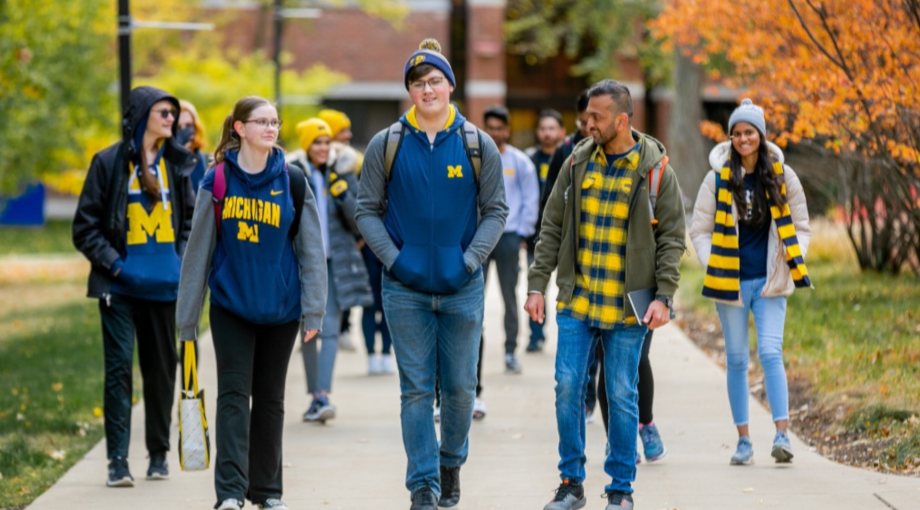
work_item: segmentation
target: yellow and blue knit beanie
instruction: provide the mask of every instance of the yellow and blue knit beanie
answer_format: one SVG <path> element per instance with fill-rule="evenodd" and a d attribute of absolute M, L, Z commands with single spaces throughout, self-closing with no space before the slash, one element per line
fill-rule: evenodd
<path fill-rule="evenodd" d="M 317 138 L 321 136 L 327 136 L 332 137 L 332 131 L 330 127 L 324 120 L 317 118 L 312 118 L 305 121 L 298 123 L 296 127 L 296 131 L 299 137 L 300 145 L 303 150 L 307 151 Z"/>
<path fill-rule="evenodd" d="M 416 67 L 423 64 L 428 64 L 433 66 L 443 72 L 445 76 L 452 86 L 456 87 L 455 77 L 449 62 L 441 53 L 441 47 L 436 39 L 429 38 L 424 40 L 420 45 L 418 50 L 411 55 L 407 61 L 404 72 L 404 78 L 406 89 L 409 89 L 408 77 L 411 70 Z"/>
<path fill-rule="evenodd" d="M 351 122 L 348 116 L 343 112 L 331 109 L 324 109 L 317 114 L 318 118 L 326 122 L 330 128 L 332 133 L 331 135 L 334 139 L 343 130 L 351 127 Z"/>
<path fill-rule="evenodd" d="M 759 131 L 762 138 L 766 138 L 766 127 L 763 107 L 755 105 L 751 100 L 746 98 L 742 100 L 741 105 L 734 110 L 730 117 L 728 125 L 729 134 L 731 134 L 733 126 L 739 122 L 745 122 L 751 124 Z"/>

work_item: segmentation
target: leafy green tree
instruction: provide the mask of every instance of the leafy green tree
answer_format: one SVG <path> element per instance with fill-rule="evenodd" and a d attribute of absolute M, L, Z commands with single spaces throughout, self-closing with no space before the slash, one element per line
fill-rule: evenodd
<path fill-rule="evenodd" d="M 25 178 L 41 171 L 59 170 L 79 162 L 80 147 L 99 129 L 114 129 L 115 119 L 109 112 L 117 109 L 116 97 L 110 91 L 116 77 L 115 63 L 110 56 L 110 37 L 100 24 L 111 10 L 105 1 L 93 0 L 73 0 L 65 2 L 38 2 L 27 0 L 3 0 L 0 4 L 0 120 L 0 193 L 14 193 Z"/>

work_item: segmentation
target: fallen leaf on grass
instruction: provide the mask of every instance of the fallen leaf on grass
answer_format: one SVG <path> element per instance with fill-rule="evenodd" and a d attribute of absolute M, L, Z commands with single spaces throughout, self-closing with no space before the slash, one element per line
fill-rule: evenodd
<path fill-rule="evenodd" d="M 49 451 L 49 455 L 52 459 L 57 460 L 64 460 L 66 456 L 66 451 L 64 450 L 55 450 L 50 452 Z"/>
<path fill-rule="evenodd" d="M 53 391 L 58 392 L 62 390 L 63 388 L 63 384 L 59 382 L 58 383 L 54 383 L 51 387 Z"/>
<path fill-rule="evenodd" d="M 103 416 L 103 412 L 102 408 L 98 407 L 95 407 L 93 410 L 93 416 L 98 418 Z"/>

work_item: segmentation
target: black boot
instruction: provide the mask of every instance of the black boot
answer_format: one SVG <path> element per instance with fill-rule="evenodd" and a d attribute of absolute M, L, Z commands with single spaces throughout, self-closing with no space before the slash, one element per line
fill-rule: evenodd
<path fill-rule="evenodd" d="M 440 466 L 440 473 L 441 495 L 438 506 L 442 508 L 451 508 L 456 507 L 460 499 L 460 484 L 459 479 L 460 467 L 450 467 Z"/>

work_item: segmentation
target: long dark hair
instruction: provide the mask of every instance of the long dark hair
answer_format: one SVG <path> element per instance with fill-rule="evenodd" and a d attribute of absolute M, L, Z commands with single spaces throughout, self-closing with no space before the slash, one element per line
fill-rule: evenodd
<path fill-rule="evenodd" d="M 783 178 L 774 171 L 773 165 L 776 160 L 769 150 L 765 139 L 760 134 L 760 143 L 757 155 L 757 160 L 753 173 L 755 179 L 751 219 L 747 219 L 742 210 L 747 203 L 746 188 L 744 181 L 745 171 L 741 163 L 741 156 L 732 144 L 730 157 L 731 179 L 730 183 L 734 201 L 737 206 L 740 218 L 736 219 L 756 228 L 761 228 L 773 218 L 769 209 L 771 205 L 776 205 L 782 210 L 786 204 L 786 199 L 782 192 Z M 766 198 L 769 191 L 770 201 Z"/>
<path fill-rule="evenodd" d="M 257 96 L 248 96 L 239 100 L 235 105 L 230 115 L 226 117 L 222 127 L 221 137 L 214 154 L 214 164 L 222 162 L 225 158 L 226 152 L 230 150 L 239 150 L 241 146 L 241 140 L 238 134 L 234 131 L 233 126 L 236 121 L 240 121 L 245 122 L 255 109 L 266 105 L 273 106 L 275 105 L 267 99 Z"/>

